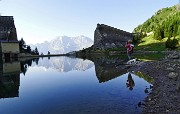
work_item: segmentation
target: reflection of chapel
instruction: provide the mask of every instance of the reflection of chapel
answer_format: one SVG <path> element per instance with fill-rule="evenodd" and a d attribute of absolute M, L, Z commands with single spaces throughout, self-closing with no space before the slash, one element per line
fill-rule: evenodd
<path fill-rule="evenodd" d="M 3 61 L 11 61 L 13 57 L 14 58 L 17 58 L 20 52 L 19 49 L 19 43 L 17 39 L 17 35 L 15 26 L 13 16 L 0 16 L 0 56 Z"/>

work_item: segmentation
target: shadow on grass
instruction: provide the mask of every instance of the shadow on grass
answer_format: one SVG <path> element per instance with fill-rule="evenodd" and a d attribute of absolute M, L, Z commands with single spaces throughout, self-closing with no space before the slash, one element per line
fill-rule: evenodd
<path fill-rule="evenodd" d="M 137 50 L 146 51 L 162 51 L 166 50 L 165 45 L 165 43 L 163 42 L 158 42 L 160 43 L 155 43 L 144 45 L 135 46 L 134 50 L 137 51 Z"/>
<path fill-rule="evenodd" d="M 138 58 L 139 60 L 148 61 L 154 61 L 163 59 L 165 56 L 165 54 L 161 53 L 150 53 L 146 54 L 134 54 L 133 56 L 134 58 Z"/>

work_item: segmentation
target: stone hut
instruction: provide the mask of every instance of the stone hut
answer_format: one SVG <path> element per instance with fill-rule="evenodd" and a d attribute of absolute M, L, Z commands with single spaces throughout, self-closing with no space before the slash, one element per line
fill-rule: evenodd
<path fill-rule="evenodd" d="M 97 24 L 96 31 L 95 29 L 94 36 L 94 49 L 101 49 L 116 48 L 123 47 L 128 40 L 133 40 L 133 34 L 119 29 L 106 25 L 102 24 Z"/>
<path fill-rule="evenodd" d="M 19 43 L 17 39 L 17 34 L 14 22 L 14 20 L 13 16 L 0 16 L 0 54 L 1 60 L 6 61 L 11 61 L 12 58 L 17 58 L 20 52 L 19 49 Z"/>

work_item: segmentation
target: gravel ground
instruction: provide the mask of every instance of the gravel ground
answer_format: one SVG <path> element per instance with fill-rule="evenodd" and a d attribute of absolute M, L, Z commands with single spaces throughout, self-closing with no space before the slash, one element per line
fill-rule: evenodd
<path fill-rule="evenodd" d="M 135 65 L 133 68 L 134 71 L 141 71 L 143 74 L 148 75 L 153 78 L 153 88 L 151 92 L 145 100 L 145 106 L 144 104 L 143 114 L 180 114 L 180 58 L 179 60 L 180 55 L 179 52 L 174 52 L 173 54 L 169 54 L 166 58 L 160 61 L 143 62 L 143 63 Z"/>

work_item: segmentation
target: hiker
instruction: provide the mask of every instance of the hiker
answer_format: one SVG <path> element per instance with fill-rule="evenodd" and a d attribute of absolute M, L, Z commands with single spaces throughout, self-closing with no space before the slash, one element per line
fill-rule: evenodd
<path fill-rule="evenodd" d="M 129 60 L 131 60 L 132 56 L 131 56 L 133 52 L 134 45 L 132 44 L 132 40 L 128 40 L 128 42 L 126 42 L 125 46 L 127 49 L 127 55 Z"/>

